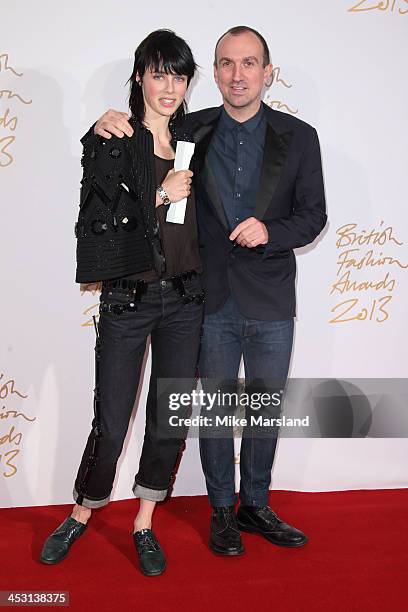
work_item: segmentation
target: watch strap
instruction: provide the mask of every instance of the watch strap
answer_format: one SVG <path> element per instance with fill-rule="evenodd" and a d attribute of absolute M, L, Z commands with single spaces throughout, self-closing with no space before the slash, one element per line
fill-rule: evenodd
<path fill-rule="evenodd" d="M 167 205 L 171 203 L 171 202 L 166 191 L 164 189 L 162 185 L 161 184 L 157 186 L 157 191 L 163 203 L 163 204 Z"/>

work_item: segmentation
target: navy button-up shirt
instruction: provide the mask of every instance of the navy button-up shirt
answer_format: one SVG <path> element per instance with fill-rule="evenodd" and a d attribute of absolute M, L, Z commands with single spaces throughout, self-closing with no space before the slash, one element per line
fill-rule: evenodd
<path fill-rule="evenodd" d="M 265 111 L 262 104 L 259 111 L 247 121 L 240 123 L 228 115 L 223 107 L 220 118 L 208 151 L 208 161 L 215 178 L 222 202 L 232 231 L 241 222 L 254 214 L 256 198 L 258 192 L 266 132 L 266 122 Z"/>

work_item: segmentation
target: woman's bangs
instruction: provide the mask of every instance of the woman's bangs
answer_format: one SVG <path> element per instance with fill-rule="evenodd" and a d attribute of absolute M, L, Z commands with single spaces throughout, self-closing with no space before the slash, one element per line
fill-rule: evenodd
<path fill-rule="evenodd" d="M 165 57 L 160 51 L 156 51 L 146 63 L 146 69 L 148 69 L 152 72 L 163 72 L 166 74 L 185 75 L 189 77 L 193 76 L 195 66 L 182 57 L 178 50 L 174 49 L 173 52 L 166 52 Z"/>

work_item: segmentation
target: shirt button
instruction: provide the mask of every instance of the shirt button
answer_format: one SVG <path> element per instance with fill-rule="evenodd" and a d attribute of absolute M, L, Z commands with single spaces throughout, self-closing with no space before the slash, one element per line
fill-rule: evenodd
<path fill-rule="evenodd" d="M 240 221 L 239 217 L 235 217 L 235 221 Z"/>
<path fill-rule="evenodd" d="M 238 198 L 242 197 L 240 196 L 242 195 L 238 192 L 234 195 Z"/>
<path fill-rule="evenodd" d="M 239 145 L 243 145 L 244 143 L 243 139 L 242 141 L 241 139 L 239 142 Z"/>
<path fill-rule="evenodd" d="M 240 166 L 236 169 L 241 172 L 243 170 L 242 166 Z"/>
<path fill-rule="evenodd" d="M 166 280 L 161 280 L 160 282 L 162 287 L 165 287 L 166 285 Z"/>

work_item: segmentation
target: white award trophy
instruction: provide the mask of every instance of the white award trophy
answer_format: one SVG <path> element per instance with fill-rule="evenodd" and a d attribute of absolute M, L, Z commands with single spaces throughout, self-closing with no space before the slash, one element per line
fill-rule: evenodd
<path fill-rule="evenodd" d="M 177 141 L 176 152 L 174 167 L 174 171 L 184 170 L 188 170 L 195 146 L 195 143 L 183 141 Z M 166 221 L 173 223 L 184 224 L 185 212 L 186 209 L 187 197 L 175 203 L 171 203 L 167 212 Z"/>

